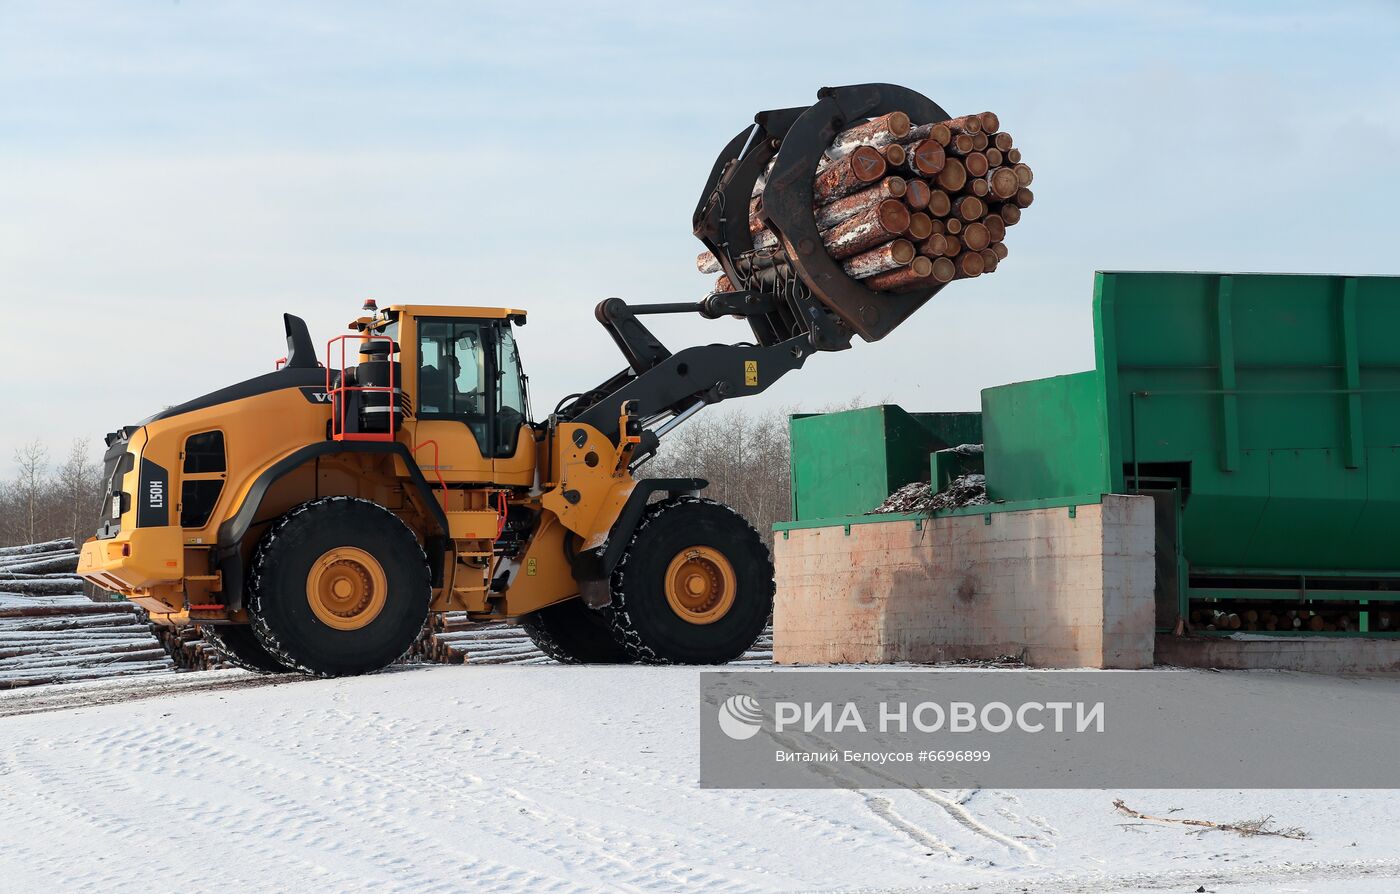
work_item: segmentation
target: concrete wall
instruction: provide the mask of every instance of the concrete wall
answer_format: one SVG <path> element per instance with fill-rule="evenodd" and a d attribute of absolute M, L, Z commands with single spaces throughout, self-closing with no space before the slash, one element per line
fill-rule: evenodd
<path fill-rule="evenodd" d="M 1032 666 L 1140 668 L 1153 665 L 1154 629 L 1153 503 L 1150 497 L 1109 495 L 1099 504 L 1057 508 L 990 513 L 932 519 L 873 523 L 791 530 L 776 536 L 777 592 L 774 617 L 774 657 L 778 663 L 856 663 L 929 662 L 1020 655 Z"/>

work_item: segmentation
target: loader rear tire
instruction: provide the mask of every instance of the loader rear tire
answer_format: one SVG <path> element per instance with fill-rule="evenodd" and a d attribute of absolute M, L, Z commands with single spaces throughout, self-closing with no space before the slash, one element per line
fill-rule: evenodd
<path fill-rule="evenodd" d="M 608 618 L 615 641 L 635 660 L 647 663 L 717 664 L 735 660 L 754 644 L 771 615 L 774 595 L 774 570 L 769 551 L 747 520 L 732 508 L 711 500 L 683 495 L 650 505 L 611 577 L 611 604 L 601 611 Z"/>
<path fill-rule="evenodd" d="M 580 598 L 572 598 L 566 601 L 545 607 L 522 617 L 521 626 L 535 645 L 550 658 L 565 664 L 620 664 L 633 663 L 634 659 L 613 638 L 608 619 L 599 612 L 588 608 Z"/>
<path fill-rule="evenodd" d="M 299 505 L 272 524 L 255 549 L 250 577 L 249 604 L 253 632 L 266 651 L 289 667 L 318 676 L 356 675 L 384 669 L 407 652 L 423 630 L 431 600 L 430 577 L 426 557 L 414 533 L 395 514 L 368 500 L 334 495 Z"/>
<path fill-rule="evenodd" d="M 292 669 L 281 662 L 260 643 L 249 625 L 202 625 L 199 630 L 206 643 L 226 662 L 243 669 L 262 674 L 287 673 Z"/>

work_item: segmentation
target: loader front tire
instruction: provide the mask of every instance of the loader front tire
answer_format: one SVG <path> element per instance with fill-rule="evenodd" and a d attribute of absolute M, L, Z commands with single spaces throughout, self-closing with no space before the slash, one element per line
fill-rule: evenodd
<path fill-rule="evenodd" d="M 423 629 L 431 600 L 430 577 L 426 557 L 414 533 L 397 516 L 371 501 L 334 495 L 301 504 L 276 521 L 261 539 L 253 557 L 249 591 L 249 608 L 254 636 L 271 655 L 292 669 L 319 676 L 353 675 L 381 670 L 406 653 Z"/>
<path fill-rule="evenodd" d="M 291 668 L 281 662 L 258 641 L 249 625 L 201 625 L 200 630 L 203 639 L 225 662 L 249 671 L 266 674 L 290 672 Z"/>
<path fill-rule="evenodd" d="M 625 649 L 615 641 L 607 618 L 597 611 L 588 608 L 580 598 L 571 599 L 545 607 L 522 617 L 521 626 L 535 645 L 550 658 L 565 664 L 626 664 L 635 661 Z"/>
<path fill-rule="evenodd" d="M 718 664 L 736 659 L 752 646 L 771 616 L 774 591 L 774 569 L 768 549 L 752 526 L 738 512 L 718 502 L 693 496 L 678 496 L 649 506 L 611 578 L 611 604 L 601 611 L 608 618 L 615 641 L 635 660 L 647 663 Z"/>

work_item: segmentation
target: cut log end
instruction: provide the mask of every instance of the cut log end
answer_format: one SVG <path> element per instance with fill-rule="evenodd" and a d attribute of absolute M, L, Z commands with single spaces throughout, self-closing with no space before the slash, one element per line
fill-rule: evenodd
<path fill-rule="evenodd" d="M 964 229 L 962 238 L 967 249 L 979 252 L 989 247 L 992 241 L 988 227 L 979 221 L 968 224 Z"/>
<path fill-rule="evenodd" d="M 1026 187 L 1030 186 L 1033 180 L 1033 173 L 1030 167 L 1022 163 L 1014 164 L 1013 170 L 1019 187 Z"/>
<path fill-rule="evenodd" d="M 941 171 L 937 174 L 937 182 L 940 187 L 949 192 L 956 192 L 961 190 L 967 181 L 967 171 L 963 164 L 956 158 L 949 158 Z"/>
<path fill-rule="evenodd" d="M 984 111 L 977 116 L 983 132 L 991 134 L 999 130 L 1000 124 L 999 118 L 994 112 L 988 111 Z"/>
<path fill-rule="evenodd" d="M 932 191 L 925 181 L 916 179 L 908 182 L 906 192 L 903 197 L 908 205 L 914 210 L 921 211 L 928 207 L 932 195 Z"/>
<path fill-rule="evenodd" d="M 879 220 L 886 232 L 893 234 L 904 233 L 908 228 L 911 216 L 908 209 L 902 202 L 895 200 L 885 200 L 878 205 Z"/>
<path fill-rule="evenodd" d="M 923 240 L 928 238 L 933 234 L 932 220 L 928 214 L 920 211 L 909 215 L 909 224 L 906 232 L 913 240 Z"/>
<path fill-rule="evenodd" d="M 866 146 L 862 146 L 852 152 L 849 157 L 851 174 L 857 179 L 865 183 L 871 183 L 884 176 L 887 168 L 885 158 L 878 150 Z"/>
<path fill-rule="evenodd" d="M 986 213 L 986 205 L 979 197 L 968 195 L 960 198 L 956 204 L 957 215 L 965 222 L 980 220 Z"/>
<path fill-rule="evenodd" d="M 1014 170 L 1006 167 L 998 167 L 991 171 L 988 177 L 989 193 L 1001 201 L 1011 199 L 1015 194 L 1019 186 Z"/>
<path fill-rule="evenodd" d="M 989 161 L 984 153 L 975 151 L 966 156 L 963 162 L 969 175 L 974 178 L 985 176 L 990 167 Z"/>
<path fill-rule="evenodd" d="M 950 258 L 946 257 L 934 259 L 932 266 L 932 276 L 934 280 L 940 283 L 946 283 L 952 281 L 956 275 L 956 266 Z"/>
<path fill-rule="evenodd" d="M 980 253 L 968 250 L 963 252 L 955 259 L 954 263 L 960 276 L 970 278 L 981 275 L 985 270 L 985 263 Z"/>
<path fill-rule="evenodd" d="M 931 190 L 927 210 L 933 217 L 946 217 L 949 213 L 951 209 L 951 199 L 947 192 L 940 189 Z"/>

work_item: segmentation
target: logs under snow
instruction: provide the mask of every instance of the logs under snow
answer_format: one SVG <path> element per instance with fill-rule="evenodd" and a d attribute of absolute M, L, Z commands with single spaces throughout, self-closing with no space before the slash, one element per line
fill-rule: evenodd
<path fill-rule="evenodd" d="M 93 602 L 83 595 L 81 578 L 76 577 L 77 551 L 71 539 L 0 549 L 0 689 L 43 683 L 66 682 L 173 670 L 174 663 L 137 606 L 127 602 Z"/>

